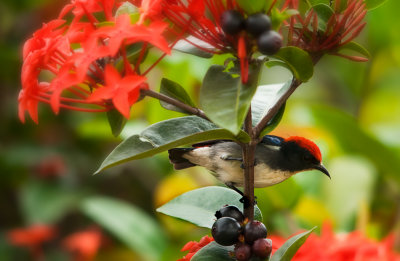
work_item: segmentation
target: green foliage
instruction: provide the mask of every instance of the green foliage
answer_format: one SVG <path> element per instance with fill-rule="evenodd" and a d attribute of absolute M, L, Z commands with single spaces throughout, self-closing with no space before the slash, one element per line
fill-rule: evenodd
<path fill-rule="evenodd" d="M 132 205 L 115 199 L 97 196 L 99 197 L 92 197 L 84 200 L 81 205 L 81 209 L 83 213 L 95 221 L 124 243 L 142 256 L 143 260 L 160 260 L 166 245 L 166 239 L 163 231 L 157 222 L 150 216 Z"/>
<path fill-rule="evenodd" d="M 288 69 L 292 72 L 293 76 L 300 81 L 305 82 L 311 78 L 313 74 L 314 66 L 311 58 L 309 54 L 305 51 L 297 47 L 291 46 L 281 48 L 279 52 L 273 56 L 282 62 L 270 61 L 266 63 L 269 67 L 278 65 L 284 67 Z"/>
<path fill-rule="evenodd" d="M 242 197 L 241 195 L 231 189 L 222 187 L 212 186 L 198 189 L 187 192 L 175 198 L 157 209 L 157 211 L 167 215 L 179 218 L 188 221 L 197 225 L 197 226 L 211 228 L 215 220 L 215 213 L 225 205 L 234 205 L 243 211 L 243 204 L 239 201 Z M 255 206 L 255 219 L 262 221 L 262 216 L 261 212 L 257 206 Z"/>
<path fill-rule="evenodd" d="M 362 55 L 363 56 L 367 58 L 370 58 L 371 56 L 369 52 L 366 48 L 359 44 L 353 41 L 350 42 L 340 47 L 339 51 L 344 50 L 349 50 L 357 53 Z"/>
<path fill-rule="evenodd" d="M 122 131 L 127 121 L 125 117 L 117 110 L 115 109 L 113 109 L 107 112 L 107 117 L 112 133 L 115 137 L 119 136 L 119 135 Z"/>
<path fill-rule="evenodd" d="M 233 246 L 222 246 L 215 242 L 212 242 L 207 245 L 198 251 L 191 259 L 193 261 L 207 261 L 211 260 L 216 261 L 234 261 L 235 259 L 229 254 L 234 251 L 234 250 Z"/>
<path fill-rule="evenodd" d="M 313 231 L 315 227 L 314 228 L 310 230 L 294 236 L 285 242 L 274 254 L 271 258 L 270 261 L 290 261 L 297 251 L 305 242 L 308 237 Z"/>
<path fill-rule="evenodd" d="M 213 57 L 213 52 L 215 48 L 212 47 L 212 46 L 205 42 L 192 36 L 190 36 L 183 40 L 179 40 L 174 46 L 173 49 L 180 52 L 189 54 L 203 58 L 209 58 Z"/>
<path fill-rule="evenodd" d="M 333 14 L 334 16 L 334 11 L 329 5 L 320 3 L 313 6 L 312 9 L 314 10 L 318 17 L 318 26 L 320 30 L 325 31 L 326 29 L 326 24 L 331 17 Z"/>
<path fill-rule="evenodd" d="M 388 0 L 364 0 L 364 1 L 366 5 L 367 9 L 371 10 L 376 8 L 380 6 L 386 2 Z"/>
<path fill-rule="evenodd" d="M 263 11 L 266 4 L 266 1 L 264 0 L 250 0 L 252 1 L 244 0 L 237 0 L 238 5 L 248 14 L 251 14 Z"/>
<path fill-rule="evenodd" d="M 22 209 L 25 219 L 28 224 L 54 224 L 64 217 L 64 215 L 76 207 L 81 196 L 71 191 L 51 183 L 40 182 L 39 181 L 27 183 L 21 190 L 20 200 Z"/>
<path fill-rule="evenodd" d="M 369 134 L 358 125 L 354 117 L 350 116 L 350 115 L 339 110 L 324 106 L 315 106 L 310 108 L 313 116 L 320 127 L 325 128 L 331 132 L 339 143 L 341 147 L 351 152 L 356 153 L 364 154 L 370 161 L 375 163 L 383 172 L 383 174 L 400 184 L 400 176 L 396 174 L 400 172 L 400 158 L 395 153 Z"/>
<path fill-rule="evenodd" d="M 250 66 L 249 73 L 249 80 L 247 84 L 241 84 L 241 78 L 234 73 L 227 72 L 225 67 L 217 65 L 211 66 L 204 78 L 202 87 L 200 91 L 200 105 L 208 117 L 217 125 L 228 130 L 234 134 L 238 134 L 249 109 L 252 98 L 257 88 L 259 74 L 261 67 L 261 63 L 259 60 L 257 63 Z"/>
<path fill-rule="evenodd" d="M 160 93 L 164 94 L 170 97 L 178 100 L 184 103 L 193 107 L 197 107 L 196 106 L 184 88 L 176 82 L 163 78 L 161 82 Z M 188 112 L 180 108 L 160 100 L 160 103 L 162 107 L 166 109 L 184 113 L 188 113 Z"/>
<path fill-rule="evenodd" d="M 152 125 L 143 130 L 140 135 L 134 135 L 125 140 L 116 147 L 104 161 L 96 173 L 97 173 L 107 168 L 129 161 L 149 157 L 166 150 L 183 145 L 190 144 L 207 140 L 220 139 L 227 139 L 244 141 L 244 142 L 248 141 L 248 135 L 241 130 L 237 136 L 233 135 L 228 131 L 217 127 L 210 122 L 196 116 L 187 116 L 160 122 Z"/>
<path fill-rule="evenodd" d="M 284 83 L 280 84 L 264 85 L 258 87 L 256 94 L 255 94 L 251 103 L 252 107 L 252 114 L 253 126 L 256 126 L 282 96 L 283 94 L 287 92 L 290 87 L 291 81 Z M 285 109 L 285 103 L 271 120 L 264 128 L 260 135 L 263 136 L 275 129 L 281 120 Z"/>

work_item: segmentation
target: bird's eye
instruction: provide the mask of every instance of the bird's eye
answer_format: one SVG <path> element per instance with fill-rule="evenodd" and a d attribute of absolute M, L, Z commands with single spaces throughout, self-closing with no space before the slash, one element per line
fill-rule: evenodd
<path fill-rule="evenodd" d="M 303 156 L 304 161 L 310 162 L 314 159 L 313 158 L 311 155 L 307 154 Z"/>

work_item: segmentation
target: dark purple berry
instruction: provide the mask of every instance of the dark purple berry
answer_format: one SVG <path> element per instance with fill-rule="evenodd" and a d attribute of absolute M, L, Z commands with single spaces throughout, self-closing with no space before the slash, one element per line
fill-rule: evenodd
<path fill-rule="evenodd" d="M 247 261 L 250 259 L 251 255 L 251 248 L 250 246 L 246 244 L 241 243 L 235 246 L 235 256 L 238 261 Z"/>
<path fill-rule="evenodd" d="M 238 240 L 238 238 L 241 232 L 241 227 L 239 223 L 233 218 L 229 217 L 223 217 L 219 219 L 213 224 L 211 231 L 214 239 L 218 244 L 225 246 L 229 246 L 235 244 Z"/>
<path fill-rule="evenodd" d="M 234 35 L 238 33 L 242 30 L 244 29 L 245 21 L 243 15 L 239 12 L 235 10 L 226 10 L 221 16 L 221 20 L 220 20 L 222 28 L 225 33 L 230 35 Z"/>
<path fill-rule="evenodd" d="M 254 255 L 261 258 L 265 258 L 269 257 L 272 251 L 272 246 L 271 241 L 265 238 L 259 238 L 261 239 L 257 239 L 252 246 L 252 250 Z"/>
<path fill-rule="evenodd" d="M 271 28 L 271 21 L 268 15 L 260 13 L 258 13 L 249 16 L 246 21 L 246 31 L 256 37 L 257 37 L 263 33 L 269 31 Z"/>
<path fill-rule="evenodd" d="M 233 206 L 226 206 L 222 208 L 215 213 L 215 215 L 217 218 L 218 219 L 222 217 L 231 217 L 238 221 L 240 223 L 242 223 L 244 220 L 244 216 L 242 212 L 235 206 L 231 205 Z"/>
<path fill-rule="evenodd" d="M 262 222 L 254 220 L 246 224 L 244 230 L 244 238 L 246 243 L 251 244 L 258 239 L 267 237 L 267 230 L 265 226 Z"/>
<path fill-rule="evenodd" d="M 282 46 L 282 36 L 278 33 L 274 31 L 269 31 L 260 35 L 257 42 L 258 48 L 258 49 L 262 54 L 267 55 L 272 55 L 278 52 L 279 50 Z"/>

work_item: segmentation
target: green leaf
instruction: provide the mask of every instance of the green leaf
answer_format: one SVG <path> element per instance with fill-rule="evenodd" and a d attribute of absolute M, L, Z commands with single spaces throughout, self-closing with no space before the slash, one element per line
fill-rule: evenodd
<path fill-rule="evenodd" d="M 191 261 L 235 261 L 236 259 L 229 254 L 235 251 L 233 246 L 224 246 L 220 245 L 214 241 L 208 244 L 199 250 L 191 259 Z"/>
<path fill-rule="evenodd" d="M 119 136 L 119 135 L 123 129 L 127 121 L 125 117 L 117 110 L 115 109 L 113 109 L 107 112 L 107 117 L 112 133 L 115 137 Z"/>
<path fill-rule="evenodd" d="M 157 209 L 158 212 L 171 216 L 185 220 L 197 225 L 197 226 L 211 228 L 216 219 L 214 215 L 216 211 L 225 205 L 234 205 L 243 211 L 243 204 L 239 201 L 242 197 L 240 194 L 228 188 L 215 186 L 211 186 L 189 191 L 175 198 Z M 261 212 L 257 206 L 255 206 L 255 219 L 262 221 L 262 216 Z"/>
<path fill-rule="evenodd" d="M 225 71 L 225 67 L 217 65 L 211 66 L 204 78 L 202 87 L 200 91 L 200 105 L 208 117 L 217 125 L 230 131 L 234 134 L 239 133 L 243 122 L 246 116 L 253 96 L 257 88 L 258 77 L 260 70 L 260 61 L 255 64 L 250 65 L 249 74 L 249 80 L 247 84 L 241 84 L 241 77 L 235 77 L 235 74 Z"/>
<path fill-rule="evenodd" d="M 266 2 L 265 0 L 250 0 L 252 1 L 246 0 L 237 0 L 236 2 L 247 14 L 251 14 L 259 12 L 263 12 Z"/>
<path fill-rule="evenodd" d="M 200 57 L 205 58 L 209 58 L 213 57 L 213 53 L 217 50 L 214 47 L 207 43 L 199 39 L 192 36 L 190 36 L 185 39 L 181 40 L 180 40 L 173 46 L 173 50 L 179 51 L 180 52 L 194 55 Z"/>
<path fill-rule="evenodd" d="M 80 195 L 51 184 L 35 181 L 27 182 L 20 192 L 20 202 L 23 215 L 27 223 L 31 224 L 35 224 L 39 223 L 44 224 L 53 224 L 57 222 L 62 218 L 73 208 L 78 204 Z"/>
<path fill-rule="evenodd" d="M 297 251 L 305 242 L 308 237 L 313 231 L 316 227 L 314 227 L 314 228 L 310 230 L 297 235 L 292 237 L 283 244 L 275 253 L 271 258 L 270 261 L 290 261 Z"/>
<path fill-rule="evenodd" d="M 318 17 L 318 27 L 323 31 L 327 30 L 326 29 L 326 24 L 330 18 L 334 15 L 334 11 L 329 5 L 320 3 L 320 4 L 315 5 L 311 8 L 314 10 Z"/>
<path fill-rule="evenodd" d="M 374 9 L 380 6 L 386 2 L 388 0 L 364 0 L 365 5 L 366 3 L 366 7 L 369 11 L 370 10 Z"/>
<path fill-rule="evenodd" d="M 314 68 L 312 60 L 309 54 L 305 51 L 297 47 L 291 46 L 279 49 L 281 50 L 273 56 L 285 63 L 285 67 L 289 69 L 292 73 L 295 78 L 303 82 L 305 82 L 311 78 L 313 74 L 313 70 Z"/>
<path fill-rule="evenodd" d="M 81 205 L 81 211 L 103 227 L 138 254 L 142 256 L 143 260 L 160 260 L 166 245 L 166 239 L 162 229 L 153 218 L 141 210 L 131 205 L 121 201 L 105 197 L 98 196 L 84 200 Z"/>
<path fill-rule="evenodd" d="M 272 27 L 273 30 L 278 31 L 283 21 L 287 20 L 288 19 L 292 16 L 300 13 L 299 12 L 299 11 L 295 9 L 286 9 L 282 10 L 282 11 L 277 8 L 273 8 L 271 11 L 271 15 L 270 15 Z"/>
<path fill-rule="evenodd" d="M 261 120 L 283 95 L 287 92 L 291 85 L 291 81 L 280 84 L 263 85 L 258 87 L 257 91 L 253 98 L 251 105 L 252 105 L 252 117 L 254 126 L 258 124 Z M 268 133 L 272 131 L 279 123 L 283 115 L 286 106 L 282 106 L 275 116 L 271 120 L 264 128 L 260 135 L 263 136 Z"/>
<path fill-rule="evenodd" d="M 362 55 L 367 58 L 370 58 L 371 56 L 368 50 L 364 47 L 357 43 L 352 41 L 340 47 L 338 51 L 343 50 L 348 50 L 356 52 Z"/>
<path fill-rule="evenodd" d="M 207 140 L 220 139 L 230 139 L 245 142 L 249 142 L 249 136 L 242 131 L 235 137 L 232 133 L 224 129 L 219 128 L 212 123 L 196 116 L 187 116 L 159 122 L 148 127 L 139 135 L 134 135 L 125 140 L 114 149 L 104 161 L 96 172 L 97 173 L 103 170 L 128 161 L 146 158 L 175 147 Z"/>
<path fill-rule="evenodd" d="M 175 82 L 167 79 L 163 78 L 161 82 L 160 93 L 164 94 L 170 97 L 178 100 L 192 107 L 196 107 L 196 106 L 193 102 L 190 97 L 182 86 Z M 160 105 L 166 109 L 179 112 L 188 113 L 188 112 L 180 108 L 160 100 Z"/>

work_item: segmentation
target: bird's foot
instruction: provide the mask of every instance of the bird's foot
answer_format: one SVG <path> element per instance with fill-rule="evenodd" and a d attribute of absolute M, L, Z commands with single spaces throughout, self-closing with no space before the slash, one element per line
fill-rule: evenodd
<path fill-rule="evenodd" d="M 226 186 L 240 194 L 242 196 L 244 196 L 243 192 L 237 188 L 233 182 L 228 182 L 224 184 L 226 185 Z"/>
<path fill-rule="evenodd" d="M 255 167 L 258 163 L 257 164 L 257 160 L 254 160 L 254 162 L 252 166 L 250 167 Z M 242 168 L 240 169 L 245 169 L 245 167 L 243 163 L 241 163 L 240 167 Z"/>

